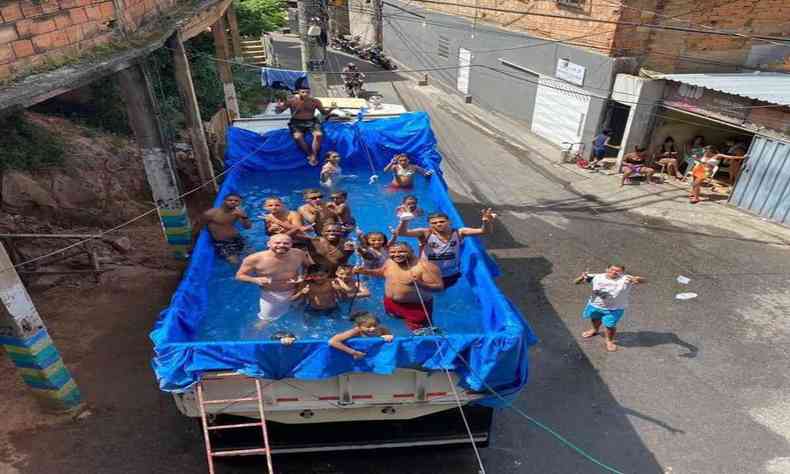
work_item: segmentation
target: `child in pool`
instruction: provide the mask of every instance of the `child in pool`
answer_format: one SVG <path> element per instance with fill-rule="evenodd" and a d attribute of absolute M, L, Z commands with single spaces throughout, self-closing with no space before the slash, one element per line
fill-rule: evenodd
<path fill-rule="evenodd" d="M 389 257 L 388 247 L 388 239 L 384 233 L 376 231 L 370 232 L 366 234 L 359 229 L 357 233 L 359 238 L 358 243 L 357 252 L 363 260 L 363 267 L 370 269 L 374 269 L 381 268 Z"/>
<path fill-rule="evenodd" d="M 335 151 L 331 151 L 326 156 L 326 161 L 321 170 L 319 179 L 322 186 L 331 187 L 338 183 L 342 174 L 342 170 L 339 165 L 341 160 L 340 154 Z"/>
<path fill-rule="evenodd" d="M 356 222 L 351 212 L 351 209 L 347 202 L 347 191 L 335 191 L 330 196 L 331 200 L 332 201 L 326 204 L 327 209 L 334 215 L 336 222 L 340 224 L 343 230 L 346 235 L 356 227 Z"/>
<path fill-rule="evenodd" d="M 384 172 L 392 171 L 393 175 L 393 180 L 390 185 L 391 188 L 404 189 L 408 189 L 413 187 L 414 174 L 419 173 L 426 177 L 433 175 L 431 171 L 410 163 L 409 157 L 405 154 L 400 153 L 394 156 L 390 163 L 384 168 Z"/>
<path fill-rule="evenodd" d="M 329 278 L 329 272 L 323 267 L 319 265 L 311 265 L 307 270 L 304 280 L 301 283 L 302 287 L 291 296 L 291 301 L 297 301 L 302 300 L 306 301 L 306 309 L 316 311 L 326 311 L 338 308 L 338 295 L 333 286 L 333 280 Z"/>
<path fill-rule="evenodd" d="M 389 330 L 381 324 L 376 316 L 368 312 L 358 312 L 353 314 L 351 318 L 354 322 L 353 328 L 335 335 L 329 340 L 329 345 L 334 348 L 350 355 L 355 359 L 360 359 L 365 357 L 365 353 L 354 349 L 345 344 L 346 340 L 356 337 L 381 337 L 387 344 L 393 340 L 393 336 Z"/>
<path fill-rule="evenodd" d="M 343 264 L 339 266 L 336 271 L 336 277 L 332 283 L 337 294 L 342 298 L 348 299 L 366 297 L 370 296 L 370 291 L 364 283 L 360 281 L 355 281 L 353 271 L 350 265 Z"/>
<path fill-rule="evenodd" d="M 412 195 L 406 195 L 403 199 L 400 205 L 396 208 L 395 213 L 399 220 L 410 220 L 422 216 L 424 212 L 418 205 L 418 200 L 416 196 Z"/>

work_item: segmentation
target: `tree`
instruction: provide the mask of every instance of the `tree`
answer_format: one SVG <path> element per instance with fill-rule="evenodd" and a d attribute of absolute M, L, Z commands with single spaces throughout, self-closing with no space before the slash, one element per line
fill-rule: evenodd
<path fill-rule="evenodd" d="M 287 20 L 287 15 L 284 1 L 280 0 L 233 0 L 237 13 L 240 34 L 244 36 L 252 36 L 257 37 L 266 32 L 275 30 L 285 25 Z"/>

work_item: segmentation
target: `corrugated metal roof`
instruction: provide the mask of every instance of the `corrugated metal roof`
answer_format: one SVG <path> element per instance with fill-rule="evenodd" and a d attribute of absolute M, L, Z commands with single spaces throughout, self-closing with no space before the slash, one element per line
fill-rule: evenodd
<path fill-rule="evenodd" d="M 655 76 L 656 78 L 670 80 L 731 94 L 750 98 L 778 105 L 790 105 L 790 74 L 766 72 L 756 72 L 754 73 L 723 73 L 701 74 L 667 74 Z"/>

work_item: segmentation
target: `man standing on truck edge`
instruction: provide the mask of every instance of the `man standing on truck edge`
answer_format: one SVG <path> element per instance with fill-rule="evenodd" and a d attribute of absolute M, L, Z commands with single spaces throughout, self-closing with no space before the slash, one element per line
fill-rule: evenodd
<path fill-rule="evenodd" d="M 292 114 L 289 124 L 290 131 L 294 140 L 299 147 L 307 156 L 308 163 L 312 166 L 318 165 L 318 155 L 320 150 L 322 138 L 322 131 L 321 124 L 314 112 L 319 111 L 323 116 L 327 116 L 331 110 L 324 108 L 320 100 L 310 96 L 310 89 L 304 84 L 298 87 L 297 94 L 286 101 L 279 99 L 275 109 L 278 114 L 289 108 Z M 313 135 L 312 150 L 305 141 L 305 134 L 308 130 Z"/>
<path fill-rule="evenodd" d="M 268 241 L 268 250 L 255 253 L 250 255 L 243 260 L 235 278 L 239 281 L 258 285 L 261 289 L 259 318 L 262 326 L 276 320 L 285 314 L 290 308 L 291 298 L 295 291 L 295 287 L 304 269 L 313 263 L 308 254 L 301 250 L 292 248 L 293 244 L 291 237 L 286 234 L 277 234 L 270 237 Z"/>
<path fill-rule="evenodd" d="M 370 269 L 362 267 L 355 267 L 353 272 L 385 279 L 385 289 L 384 308 L 387 313 L 397 318 L 404 319 L 408 329 L 415 332 L 427 326 L 433 310 L 433 293 L 443 291 L 444 287 L 439 268 L 431 262 L 415 257 L 411 248 L 407 243 L 394 241 L 388 245 L 389 257 L 381 268 L 375 269 Z"/>
<path fill-rule="evenodd" d="M 458 229 L 452 228 L 448 216 L 440 212 L 433 213 L 428 216 L 429 228 L 407 229 L 407 220 L 401 220 L 396 230 L 396 236 L 402 235 L 419 239 L 421 258 L 435 264 L 440 269 L 445 289 L 456 284 L 461 275 L 460 259 L 462 242 L 465 236 L 472 236 L 490 233 L 493 228 L 493 222 L 497 216 L 490 208 L 481 210 L 481 226 L 477 228 L 462 227 Z"/>
<path fill-rule="evenodd" d="M 628 300 L 631 288 L 635 285 L 645 283 L 646 279 L 642 277 L 625 274 L 625 265 L 614 263 L 609 265 L 605 273 L 591 274 L 585 271 L 574 280 L 575 285 L 584 282 L 592 284 L 592 293 L 582 313 L 582 319 L 590 319 L 593 328 L 583 332 L 582 337 L 588 339 L 599 334 L 600 327 L 603 323 L 604 328 L 605 342 L 607 351 L 612 352 L 617 351 L 617 346 L 614 341 L 618 321 L 623 317 L 628 304 Z"/>

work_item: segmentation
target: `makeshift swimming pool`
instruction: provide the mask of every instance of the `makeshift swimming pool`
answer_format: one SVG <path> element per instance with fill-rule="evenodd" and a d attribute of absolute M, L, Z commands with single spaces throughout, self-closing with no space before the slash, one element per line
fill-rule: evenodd
<path fill-rule="evenodd" d="M 353 371 L 370 371 L 387 375 L 399 367 L 429 370 L 453 369 L 459 375 L 462 386 L 483 392 L 486 383 L 506 395 L 515 395 L 527 381 L 527 347 L 536 340 L 518 312 L 492 282 L 496 268 L 474 239 L 467 239 L 462 256 L 464 277 L 457 285 L 435 296 L 434 324 L 440 329 L 440 336 L 412 336 L 401 321 L 385 316 L 382 306 L 383 283 L 379 280 L 367 281 L 373 295 L 355 300 L 353 310 L 368 310 L 378 315 L 397 337 L 391 344 L 371 339 L 359 340 L 360 347 L 366 347 L 367 357 L 358 361 L 327 346 L 328 337 L 351 326 L 348 320 L 349 302 L 342 302 L 339 310 L 321 315 L 294 310 L 265 329 L 256 329 L 259 288 L 234 280 L 235 268 L 215 255 L 210 236 L 204 231 L 198 240 L 189 267 L 168 309 L 162 312 L 151 335 L 155 347 L 154 368 L 162 390 L 182 391 L 197 381 L 202 371 L 237 370 L 249 375 L 277 379 L 282 378 L 319 379 Z M 424 211 L 445 211 L 457 227 L 463 223 L 450 202 L 439 169 L 440 160 L 427 116 L 416 112 L 397 118 L 347 124 L 326 124 L 323 151 L 337 150 L 343 157 L 343 173 L 358 175 L 337 186 L 350 194 L 348 200 L 360 229 L 386 231 L 398 222 L 393 211 L 406 194 L 416 194 Z M 265 249 L 267 239 L 260 216 L 264 197 L 279 195 L 292 210 L 302 204 L 301 189 L 317 186 L 318 169 L 307 167 L 303 156 L 297 151 L 286 130 L 275 130 L 262 136 L 245 130 L 230 128 L 225 163 L 231 168 L 217 198 L 218 204 L 229 191 L 241 194 L 245 211 L 254 219 L 253 229 L 241 232 L 255 250 Z M 380 171 L 395 153 L 406 152 L 414 162 L 437 172 L 431 179 L 418 178 L 414 191 L 392 192 L 385 189 L 390 177 L 383 174 L 378 184 L 368 185 L 371 165 Z M 272 333 L 285 330 L 299 339 L 289 348 L 271 340 Z M 425 225 L 424 217 L 411 222 L 412 227 Z M 496 398 L 483 400 L 490 405 L 502 404 Z M 470 364 L 471 370 L 462 362 L 461 357 Z"/>

